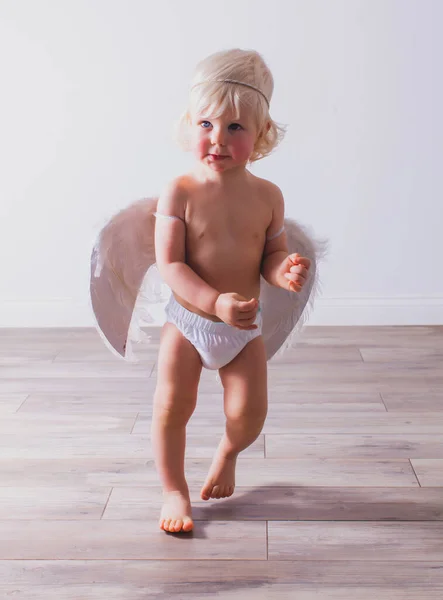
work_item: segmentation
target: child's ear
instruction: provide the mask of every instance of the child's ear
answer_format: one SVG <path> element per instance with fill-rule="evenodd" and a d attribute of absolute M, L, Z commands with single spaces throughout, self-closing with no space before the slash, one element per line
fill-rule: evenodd
<path fill-rule="evenodd" d="M 271 123 L 269 120 L 262 128 L 258 135 L 257 139 L 259 139 L 267 135 L 271 127 Z"/>

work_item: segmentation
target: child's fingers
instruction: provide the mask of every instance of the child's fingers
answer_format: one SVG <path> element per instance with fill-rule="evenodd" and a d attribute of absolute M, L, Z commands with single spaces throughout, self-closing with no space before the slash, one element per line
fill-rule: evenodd
<path fill-rule="evenodd" d="M 292 289 L 293 285 L 294 286 L 298 289 L 295 291 L 299 291 L 303 288 L 302 287 L 306 281 L 303 277 L 300 277 L 300 275 L 296 274 L 285 273 L 285 278 L 288 279 L 289 283 L 289 289 Z"/>
<path fill-rule="evenodd" d="M 297 264 L 297 261 L 300 257 L 301 256 L 297 253 L 293 253 L 289 255 L 288 258 L 293 264 Z"/>
<path fill-rule="evenodd" d="M 241 320 L 236 322 L 235 325 L 237 328 L 245 330 L 250 330 L 255 329 L 258 327 L 255 323 L 254 325 L 255 318 L 247 321 Z"/>
<path fill-rule="evenodd" d="M 295 266 L 292 266 L 290 269 L 290 273 L 296 273 L 300 275 L 302 277 L 307 278 L 308 274 L 308 271 L 306 267 L 299 265 Z"/>
<path fill-rule="evenodd" d="M 243 326 L 252 325 L 254 322 L 256 318 L 256 314 L 253 314 L 247 318 L 239 317 L 235 320 Z"/>
<path fill-rule="evenodd" d="M 239 310 L 242 312 L 249 312 L 256 306 L 257 302 L 258 301 L 254 298 L 249 301 L 245 302 L 246 301 L 240 301 L 238 305 Z"/>
<path fill-rule="evenodd" d="M 292 281 L 299 284 L 304 284 L 306 281 L 306 279 L 302 276 L 300 274 L 292 273 L 285 273 L 284 276 L 291 281 Z"/>
<path fill-rule="evenodd" d="M 302 290 L 302 286 L 298 285 L 297 285 L 293 282 L 289 282 L 289 291 L 295 292 L 299 292 Z"/>
<path fill-rule="evenodd" d="M 255 317 L 257 313 L 257 308 L 252 308 L 254 309 L 249 308 L 248 310 L 239 310 L 235 312 L 236 316 L 237 319 L 246 320 Z"/>
<path fill-rule="evenodd" d="M 287 256 L 294 265 L 301 265 L 309 269 L 311 262 L 309 258 L 303 257 L 299 254 L 298 253 L 294 253 Z"/>
<path fill-rule="evenodd" d="M 289 291 L 298 292 L 299 292 L 303 289 L 302 285 L 296 283 L 292 281 L 289 281 L 289 285 L 288 287 Z"/>
<path fill-rule="evenodd" d="M 311 264 L 311 260 L 310 259 L 305 257 L 302 257 L 297 261 L 299 265 L 303 265 L 307 269 L 309 269 Z"/>

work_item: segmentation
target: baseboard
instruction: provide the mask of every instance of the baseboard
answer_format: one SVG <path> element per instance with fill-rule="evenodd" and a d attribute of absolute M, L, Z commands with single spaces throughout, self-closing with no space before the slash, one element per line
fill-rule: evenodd
<path fill-rule="evenodd" d="M 326 297 L 318 299 L 308 322 L 309 325 L 337 326 L 343 325 L 354 326 L 387 325 L 443 325 L 443 295 L 433 295 L 428 297 L 418 296 L 374 297 L 366 296 Z M 47 327 L 92 327 L 94 324 L 88 304 L 77 303 L 70 298 L 61 298 L 36 301 L 9 300 L 0 300 L 0 328 Z M 161 304 L 156 306 L 156 316 L 158 326 L 163 323 L 163 313 Z"/>

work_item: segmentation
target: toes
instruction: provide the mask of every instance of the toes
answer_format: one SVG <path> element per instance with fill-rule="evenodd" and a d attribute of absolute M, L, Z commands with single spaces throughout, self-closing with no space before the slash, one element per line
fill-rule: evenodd
<path fill-rule="evenodd" d="M 193 528 L 193 523 L 191 519 L 185 519 L 184 521 L 183 528 L 182 528 L 184 532 L 188 532 L 192 530 Z"/>
<path fill-rule="evenodd" d="M 204 487 L 201 492 L 201 498 L 204 500 L 209 500 L 212 496 L 212 491 L 213 491 L 212 487 Z"/>
<path fill-rule="evenodd" d="M 175 525 L 177 521 L 171 520 L 170 522 L 168 531 L 171 532 L 175 532 Z M 179 520 L 178 522 L 180 522 Z"/>
<path fill-rule="evenodd" d="M 179 519 L 181 520 L 176 520 L 175 525 L 175 531 L 177 532 L 182 530 L 183 528 L 183 520 Z"/>
<path fill-rule="evenodd" d="M 180 519 L 160 519 L 160 528 L 167 532 L 174 533 L 178 533 L 181 531 L 188 532 L 193 529 L 193 522 L 191 518 L 185 516 L 184 520 Z"/>
<path fill-rule="evenodd" d="M 165 531 L 169 531 L 169 528 L 171 520 L 169 519 L 162 519 L 162 521 L 161 528 Z"/>
<path fill-rule="evenodd" d="M 223 487 L 220 492 L 220 495 L 217 496 L 217 498 L 224 498 L 232 496 L 232 495 L 234 491 L 234 486 L 225 486 L 227 487 Z"/>
<path fill-rule="evenodd" d="M 230 491 L 230 487 L 222 486 L 217 486 L 218 488 L 216 495 L 214 497 L 217 499 L 225 498 L 230 496 L 231 495 Z"/>
<path fill-rule="evenodd" d="M 206 501 L 210 499 L 219 499 L 231 496 L 234 494 L 235 485 L 228 486 L 216 485 L 213 486 L 203 487 L 201 493 L 201 498 Z"/>
<path fill-rule="evenodd" d="M 225 486 L 215 485 L 215 486 L 202 489 L 201 496 L 202 500 L 209 500 L 210 498 L 215 499 L 219 499 L 227 497 L 232 496 L 235 486 Z"/>

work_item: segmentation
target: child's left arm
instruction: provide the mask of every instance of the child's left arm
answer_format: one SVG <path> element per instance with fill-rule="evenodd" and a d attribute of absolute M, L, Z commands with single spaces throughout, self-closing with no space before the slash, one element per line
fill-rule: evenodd
<path fill-rule="evenodd" d="M 275 185 L 273 197 L 273 214 L 271 223 L 268 228 L 266 234 L 266 241 L 263 253 L 261 269 L 261 273 L 265 280 L 270 284 L 291 291 L 300 292 L 306 281 L 310 264 L 310 260 L 297 254 L 288 254 L 286 234 L 284 230 L 284 201 L 283 196 L 279 188 Z"/>

